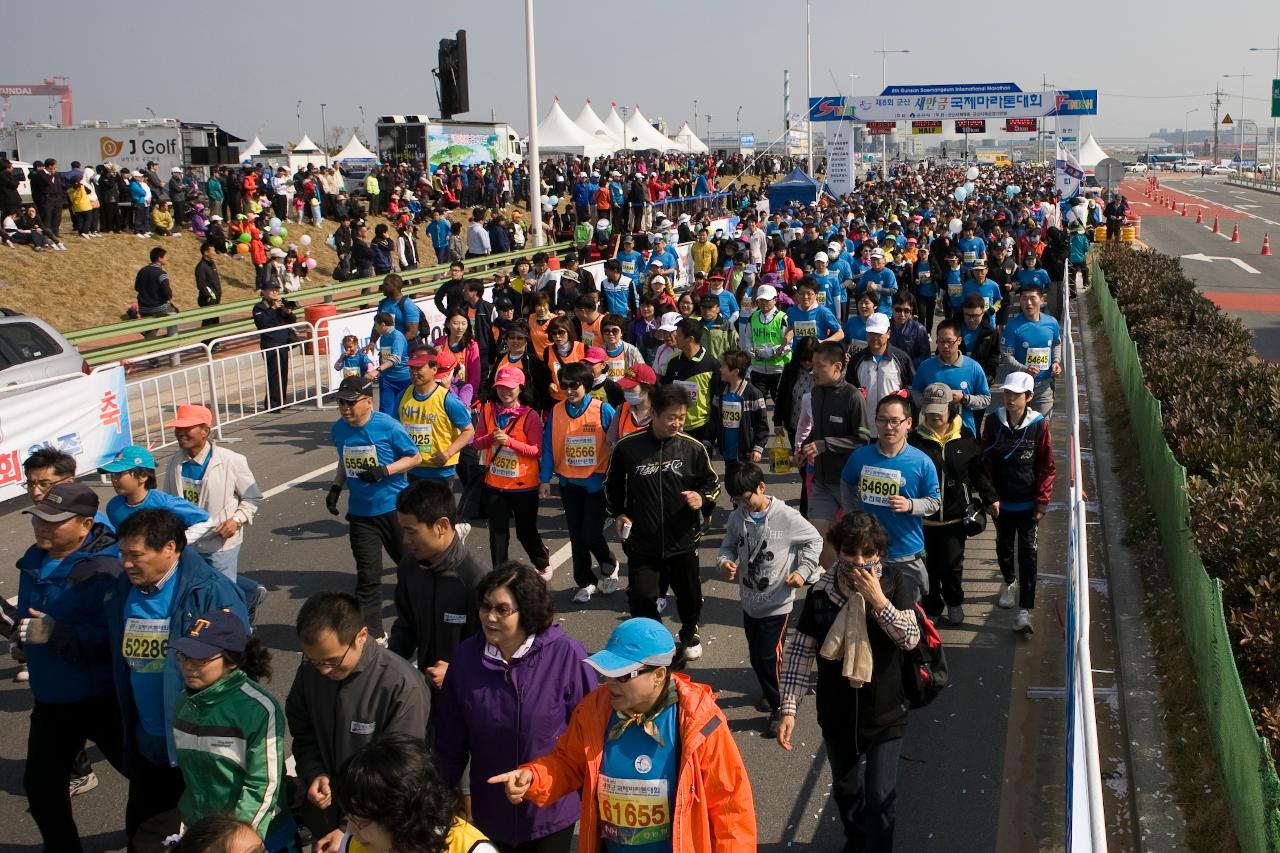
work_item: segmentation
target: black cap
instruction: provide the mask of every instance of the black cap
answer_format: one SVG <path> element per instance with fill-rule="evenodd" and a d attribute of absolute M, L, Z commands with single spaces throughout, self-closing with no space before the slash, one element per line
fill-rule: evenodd
<path fill-rule="evenodd" d="M 362 397 L 372 397 L 374 392 L 374 383 L 366 378 L 358 376 L 348 376 L 343 379 L 336 394 L 336 399 L 345 402 L 352 402 Z"/>
<path fill-rule="evenodd" d="M 49 522 L 63 522 L 75 516 L 92 517 L 97 513 L 99 506 L 99 498 L 87 485 L 71 482 L 54 485 L 41 501 L 22 511 Z"/>

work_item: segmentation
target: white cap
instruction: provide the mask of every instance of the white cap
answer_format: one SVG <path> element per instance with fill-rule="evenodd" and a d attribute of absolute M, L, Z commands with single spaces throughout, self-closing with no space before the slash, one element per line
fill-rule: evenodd
<path fill-rule="evenodd" d="M 677 312 L 669 312 L 662 315 L 658 331 L 671 332 L 675 331 L 678 325 L 684 318 Z"/>
<path fill-rule="evenodd" d="M 1032 393 L 1034 390 L 1034 378 L 1026 372 L 1018 372 L 1013 372 L 1007 375 L 1001 387 L 1001 390 L 1008 391 L 1012 391 L 1016 393 Z"/>
<path fill-rule="evenodd" d="M 664 285 L 667 283 L 665 277 L 661 275 L 653 275 L 648 278 L 648 282 L 654 284 L 660 284 Z"/>
<path fill-rule="evenodd" d="M 828 246 L 828 250 L 833 254 L 838 255 L 842 252 L 844 248 L 842 244 L 833 240 Z"/>
<path fill-rule="evenodd" d="M 678 223 L 686 223 L 691 221 L 691 216 L 687 213 L 681 213 L 678 217 Z"/>
<path fill-rule="evenodd" d="M 865 329 L 867 333 L 882 334 L 889 332 L 890 324 L 889 318 L 883 314 L 878 312 L 873 312 L 865 322 Z"/>
<path fill-rule="evenodd" d="M 815 263 L 819 262 L 826 263 L 830 260 L 828 256 L 825 252 L 818 251 L 820 252 L 815 253 L 814 258 Z"/>
<path fill-rule="evenodd" d="M 772 300 L 777 299 L 777 290 L 772 285 L 764 284 L 757 288 L 754 295 L 757 300 L 761 299 Z"/>
<path fill-rule="evenodd" d="M 223 219 L 219 214 L 215 214 L 210 217 L 210 221 L 223 221 Z"/>
<path fill-rule="evenodd" d="M 879 248 L 876 248 L 871 251 L 870 256 L 872 258 L 884 258 L 884 254 L 883 250 Z"/>

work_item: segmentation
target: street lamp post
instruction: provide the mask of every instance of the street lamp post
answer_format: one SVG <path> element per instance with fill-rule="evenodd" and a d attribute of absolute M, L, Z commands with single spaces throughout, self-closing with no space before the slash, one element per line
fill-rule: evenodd
<path fill-rule="evenodd" d="M 890 50 L 884 49 L 882 44 L 882 49 L 873 52 L 880 54 L 882 59 L 882 92 L 886 85 L 886 58 L 888 54 L 907 54 L 911 52 L 909 49 L 896 49 Z M 887 182 L 888 180 L 887 157 L 887 135 L 882 135 L 882 161 L 881 165 L 882 179 Z"/>
<path fill-rule="evenodd" d="M 693 109 L 694 131 L 694 135 L 698 136 L 697 118 L 698 116 L 698 100 L 695 98 L 693 101 Z"/>
<path fill-rule="evenodd" d="M 851 183 L 855 188 L 857 184 L 857 171 L 858 161 L 856 125 L 851 119 L 849 125 L 850 143 L 853 150 L 853 158 L 854 164 L 851 177 Z M 855 89 L 853 80 L 860 79 L 859 74 L 850 73 L 850 92 L 849 94 L 851 101 L 854 96 Z"/>
<path fill-rule="evenodd" d="M 811 106 L 812 92 L 811 43 L 811 0 L 806 0 L 806 43 L 805 47 L 806 67 L 806 89 L 805 112 L 807 140 L 808 164 L 808 174 L 814 178 L 814 159 Z"/>
<path fill-rule="evenodd" d="M 1198 112 L 1200 108 L 1196 108 L 1185 111 L 1183 133 L 1183 151 L 1184 159 L 1188 156 L 1187 143 L 1187 124 L 1189 119 L 1189 115 Z"/>
<path fill-rule="evenodd" d="M 533 0 L 525 0 L 525 36 L 526 40 L 528 116 L 530 128 L 528 154 L 529 207 L 532 230 L 532 243 L 535 248 L 544 245 L 543 223 L 541 211 L 540 156 L 538 137 L 536 103 L 536 74 L 534 28 L 534 7 Z"/>
<path fill-rule="evenodd" d="M 1275 179 L 1277 166 L 1277 118 L 1273 115 L 1272 119 L 1271 140 L 1272 155 L 1270 160 L 1271 170 L 1270 174 L 1273 180 Z M 1250 48 L 1250 52 L 1274 52 L 1276 57 L 1275 62 L 1275 68 L 1273 80 L 1280 80 L 1280 36 L 1277 36 L 1277 46 L 1273 48 Z"/>
<path fill-rule="evenodd" d="M 296 114 L 298 125 L 298 138 L 300 143 L 302 138 L 301 107 L 303 103 L 302 99 L 296 102 Z"/>
<path fill-rule="evenodd" d="M 741 111 L 743 107 L 740 104 L 737 108 L 735 119 L 737 138 L 736 146 L 740 148 L 741 146 L 740 117 Z"/>
<path fill-rule="evenodd" d="M 1239 127 L 1238 156 L 1242 172 L 1244 165 L 1244 134 L 1243 127 L 1245 103 L 1245 79 L 1254 75 L 1242 72 L 1241 74 L 1224 74 L 1223 78 L 1232 78 L 1239 77 L 1241 80 L 1241 106 L 1239 115 L 1237 119 L 1237 127 Z"/>
<path fill-rule="evenodd" d="M 325 109 L 328 104 L 322 103 L 320 104 L 322 120 L 322 150 L 324 154 L 325 164 L 326 169 L 330 165 L 329 160 L 329 156 L 327 140 L 327 127 L 325 115 Z"/>

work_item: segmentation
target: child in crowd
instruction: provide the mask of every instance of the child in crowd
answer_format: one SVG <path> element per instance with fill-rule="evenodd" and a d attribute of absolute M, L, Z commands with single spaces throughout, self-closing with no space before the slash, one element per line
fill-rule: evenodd
<path fill-rule="evenodd" d="M 342 340 L 343 352 L 334 363 L 333 368 L 336 372 L 341 372 L 344 378 L 350 376 L 366 376 L 372 373 L 376 366 L 369 354 L 361 349 L 359 340 L 356 335 L 345 335 Z"/>
<path fill-rule="evenodd" d="M 751 355 L 736 349 L 725 353 L 720 362 L 719 376 L 724 390 L 713 399 L 710 422 L 715 425 L 716 441 L 724 457 L 726 478 L 745 462 L 758 463 L 762 457 L 765 445 L 770 436 L 766 414 L 766 402 L 762 391 L 746 379 L 751 363 Z"/>

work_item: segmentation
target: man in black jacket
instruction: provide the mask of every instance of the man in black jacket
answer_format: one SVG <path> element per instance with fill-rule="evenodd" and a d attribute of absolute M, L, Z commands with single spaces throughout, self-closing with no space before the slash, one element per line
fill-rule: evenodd
<path fill-rule="evenodd" d="M 434 692 L 442 686 L 453 653 L 461 642 L 481 630 L 475 588 L 491 568 L 468 551 L 454 523 L 456 505 L 448 483 L 439 479 L 417 478 L 396 497 L 396 512 L 407 552 L 398 567 L 394 599 L 397 614 L 389 636 L 389 648 L 405 659 L 414 660 Z"/>
<path fill-rule="evenodd" d="M 31 177 L 32 196 L 40 215 L 41 221 L 55 246 L 62 247 L 59 232 L 63 208 L 66 201 L 66 181 L 58 172 L 56 160 L 49 158 L 42 163 L 43 168 L 38 164 Z"/>
<path fill-rule="evenodd" d="M 677 609 L 681 623 L 679 635 L 690 661 L 703 656 L 697 627 L 703 602 L 697 551 L 702 528 L 701 513 L 704 504 L 714 504 L 721 488 L 704 445 L 682 431 L 689 401 L 684 390 L 672 385 L 660 385 L 651 394 L 653 417 L 648 428 L 622 438 L 612 451 L 603 489 L 608 512 L 613 517 L 629 562 L 628 598 L 631 616 L 661 620 L 656 600 L 669 584 L 677 597 Z"/>
<path fill-rule="evenodd" d="M 0 217 L 19 212 L 22 207 L 22 201 L 18 187 L 25 176 L 6 159 L 2 159 L 0 163 Z"/>
<path fill-rule="evenodd" d="M 999 366 L 1000 354 L 999 339 L 996 331 L 987 319 L 984 300 L 980 294 L 971 293 L 965 300 L 962 306 L 963 324 L 961 338 L 961 352 L 976 361 L 982 368 L 990 384 L 993 380 Z"/>
<path fill-rule="evenodd" d="M 205 242 L 201 248 L 201 259 L 195 267 L 195 278 L 197 290 L 197 304 L 201 307 L 221 304 L 222 291 L 220 275 L 215 262 L 218 247 L 212 242 Z M 220 322 L 216 316 L 202 320 L 201 327 L 215 326 Z"/>
<path fill-rule="evenodd" d="M 135 277 L 135 290 L 138 300 L 138 313 L 142 318 L 171 315 L 178 312 L 172 304 L 172 293 L 167 270 L 167 251 L 160 247 L 154 247 L 150 253 L 150 263 L 139 270 Z M 144 338 L 154 337 L 156 333 L 155 329 L 142 332 Z M 168 327 L 167 334 L 173 336 L 177 334 L 177 325 Z"/>

